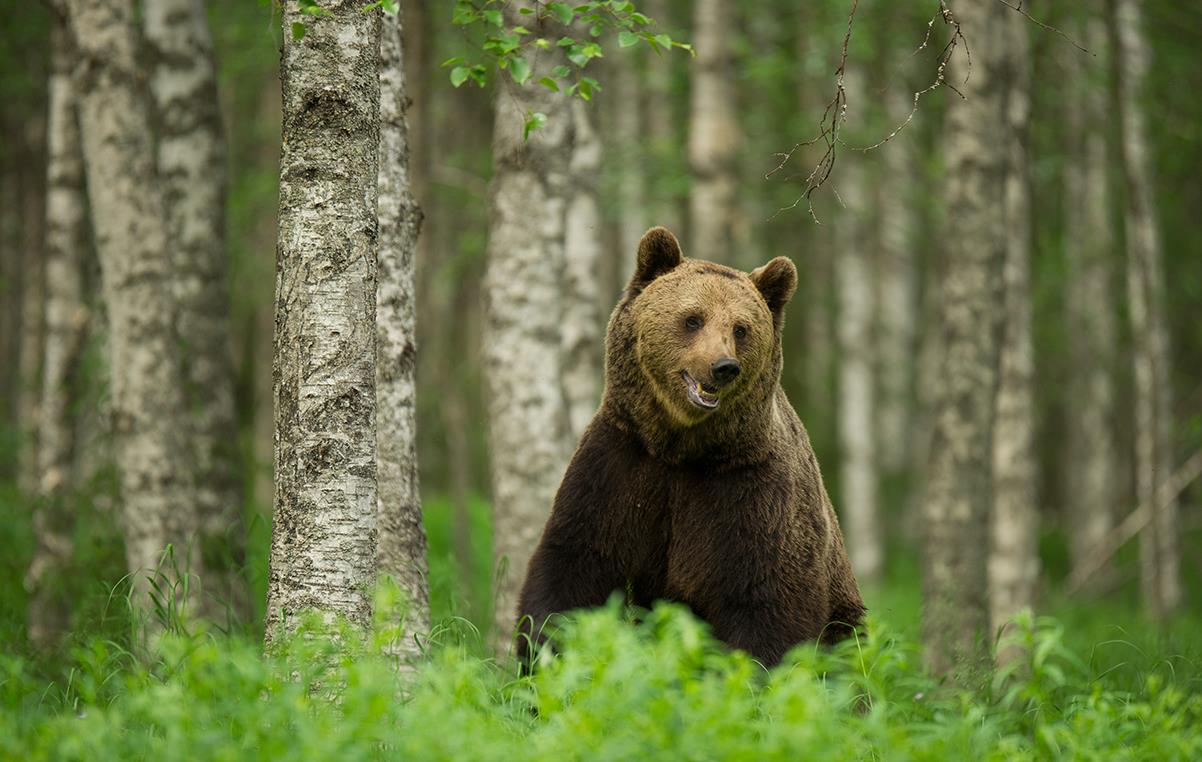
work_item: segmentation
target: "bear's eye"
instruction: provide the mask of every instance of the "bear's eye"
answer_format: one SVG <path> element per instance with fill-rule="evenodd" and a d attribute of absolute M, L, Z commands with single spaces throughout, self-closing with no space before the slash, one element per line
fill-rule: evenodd
<path fill-rule="evenodd" d="M 694 314 L 685 319 L 684 324 L 687 330 L 692 331 L 699 330 L 702 326 L 702 319 Z"/>
<path fill-rule="evenodd" d="M 741 340 L 745 338 L 747 334 L 747 330 L 744 326 L 736 326 L 733 332 L 734 337 L 738 340 Z"/>

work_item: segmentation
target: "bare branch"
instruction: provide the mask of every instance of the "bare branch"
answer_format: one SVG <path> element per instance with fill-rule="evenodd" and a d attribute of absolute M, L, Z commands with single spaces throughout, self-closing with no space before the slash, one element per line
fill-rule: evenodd
<path fill-rule="evenodd" d="M 1059 36 L 1081 51 L 1092 55 L 1096 55 L 1080 44 L 1060 29 L 1049 25 L 1033 17 L 1022 6 L 1022 0 L 1019 0 L 1017 5 L 1012 4 L 1006 0 L 997 0 L 1002 4 L 1014 11 L 1019 13 L 1027 19 L 1038 26 Z"/>

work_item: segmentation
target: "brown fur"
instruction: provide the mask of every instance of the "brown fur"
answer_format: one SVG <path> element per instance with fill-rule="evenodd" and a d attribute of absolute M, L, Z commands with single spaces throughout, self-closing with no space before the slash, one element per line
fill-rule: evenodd
<path fill-rule="evenodd" d="M 782 360 L 780 339 L 784 309 L 796 286 L 796 268 L 783 256 L 748 274 L 718 264 L 682 258 L 677 240 L 664 228 L 652 228 L 640 242 L 636 272 L 608 324 L 605 396 L 565 475 L 542 538 L 531 561 L 519 605 L 519 655 L 529 658 L 528 642 L 541 639 L 542 623 L 552 614 L 603 603 L 614 590 L 628 590 L 634 604 L 646 607 L 659 598 L 682 602 L 710 624 L 716 636 L 771 666 L 800 641 L 843 637 L 861 622 L 864 608 L 808 436 L 779 384 Z M 713 362 L 726 358 L 737 359 L 742 372 L 719 392 L 719 408 L 706 412 L 689 401 L 681 371 L 714 388 Z M 734 337 L 738 325 L 747 332 L 742 339 Z"/>

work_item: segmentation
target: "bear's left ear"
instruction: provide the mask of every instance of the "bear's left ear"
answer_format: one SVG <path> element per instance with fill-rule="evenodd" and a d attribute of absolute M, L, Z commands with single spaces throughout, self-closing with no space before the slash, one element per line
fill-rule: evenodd
<path fill-rule="evenodd" d="M 795 265 L 786 257 L 780 256 L 750 273 L 750 278 L 765 300 L 773 316 L 774 323 L 779 325 L 783 314 L 784 307 L 796 290 L 798 277 Z"/>
<path fill-rule="evenodd" d="M 656 278 L 678 266 L 682 261 L 682 252 L 676 237 L 665 227 L 653 227 L 645 233 L 639 243 L 636 268 L 629 285 L 633 294 L 639 291 Z"/>

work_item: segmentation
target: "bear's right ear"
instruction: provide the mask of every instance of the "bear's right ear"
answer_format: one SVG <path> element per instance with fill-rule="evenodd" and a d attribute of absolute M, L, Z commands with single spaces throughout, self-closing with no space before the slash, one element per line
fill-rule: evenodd
<path fill-rule="evenodd" d="M 675 236 L 664 227 L 653 227 L 645 233 L 639 243 L 636 269 L 629 285 L 630 289 L 637 292 L 656 278 L 670 271 L 679 265 L 682 260 L 681 248 Z"/>

